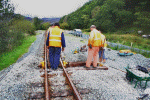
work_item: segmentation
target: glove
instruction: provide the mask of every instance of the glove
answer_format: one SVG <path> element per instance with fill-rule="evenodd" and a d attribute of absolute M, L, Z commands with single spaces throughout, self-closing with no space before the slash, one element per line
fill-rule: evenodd
<path fill-rule="evenodd" d="M 90 43 L 89 48 L 92 49 L 92 45 Z"/>
<path fill-rule="evenodd" d="M 62 48 L 63 53 L 65 48 L 63 47 L 62 47 Z"/>
<path fill-rule="evenodd" d="M 101 47 L 100 46 L 100 50 L 103 50 L 105 48 Z"/>

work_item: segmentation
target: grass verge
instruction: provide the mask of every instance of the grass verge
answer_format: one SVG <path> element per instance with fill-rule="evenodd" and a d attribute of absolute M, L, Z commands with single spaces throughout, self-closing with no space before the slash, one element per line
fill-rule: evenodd
<path fill-rule="evenodd" d="M 132 43 L 132 47 L 134 48 L 138 48 L 143 50 L 147 50 L 150 51 L 150 39 L 143 38 L 140 36 L 133 34 L 124 34 L 120 33 L 122 34 L 114 33 L 104 33 L 104 34 L 106 37 L 107 41 L 114 43 L 118 43 L 124 45 L 131 46 L 131 42 Z M 146 52 L 136 52 L 139 53 L 148 58 L 150 58 L 150 54 L 149 54 Z M 116 48 L 118 47 L 112 48 L 114 47 L 109 47 L 114 50 L 120 50 Z M 89 35 L 90 32 L 85 32 L 83 33 Z M 120 49 L 121 51 L 121 48 Z"/>
<path fill-rule="evenodd" d="M 0 57 L 1 61 L 0 59 L 0 70 L 1 70 L 9 66 L 17 61 L 19 57 L 20 58 L 24 53 L 28 52 L 28 49 L 31 45 L 36 39 L 36 35 L 32 35 L 34 36 L 29 36 L 25 38 L 27 39 L 24 39 L 22 45 L 21 45 L 17 47 L 13 50 L 9 52 L 2 54 Z"/>
<path fill-rule="evenodd" d="M 122 44 L 123 45 L 131 46 L 131 42 L 132 43 L 132 47 L 135 48 L 137 48 L 150 51 L 150 39 L 146 39 L 141 37 L 142 36 L 138 36 L 131 34 L 120 34 L 122 35 L 118 34 L 105 34 L 106 37 L 109 42 Z"/>
<path fill-rule="evenodd" d="M 142 55 L 147 58 L 150 58 L 150 53 L 140 51 L 138 52 L 133 49 L 131 49 L 131 51 Z M 114 47 L 112 47 L 108 45 L 107 47 L 112 49 L 113 50 L 123 50 L 125 48 L 118 48 L 118 46 Z"/>

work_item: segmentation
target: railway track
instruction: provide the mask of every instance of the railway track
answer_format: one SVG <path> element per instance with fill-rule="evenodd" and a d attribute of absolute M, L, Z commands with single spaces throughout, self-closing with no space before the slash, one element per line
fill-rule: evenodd
<path fill-rule="evenodd" d="M 64 68 L 61 58 L 60 61 L 63 71 L 62 74 L 55 73 L 57 74 L 53 75 L 55 74 L 51 75 L 53 74 L 48 74 L 48 68 L 47 70 L 48 66 L 47 68 L 48 57 L 46 45 L 46 41 L 45 39 L 44 49 L 44 53 L 45 69 L 44 79 L 45 87 L 45 99 L 48 100 L 52 100 L 57 98 L 57 100 L 81 100 L 81 96 L 79 92 L 77 90 L 75 86 L 69 76 L 69 75 L 66 70 L 65 67 Z M 58 79 L 62 79 L 62 81 L 57 82 L 57 80 L 60 80 Z M 46 37 L 46 32 L 45 35 Z M 55 80 L 56 78 L 56 82 Z"/>
<path fill-rule="evenodd" d="M 62 59 L 60 59 L 60 65 L 58 65 L 62 68 L 58 68 L 57 71 L 51 70 L 49 66 L 48 50 L 46 46 L 46 32 L 44 35 L 45 42 L 44 40 L 44 47 L 42 51 L 44 56 L 43 56 L 45 64 L 44 63 L 44 68 L 43 75 L 40 77 L 43 77 L 44 81 L 45 82 L 38 83 L 34 83 L 30 85 L 31 90 L 29 94 L 29 98 L 27 99 L 32 100 L 32 99 L 41 100 L 82 100 L 81 95 L 87 94 L 91 91 L 87 89 L 77 89 L 75 86 L 75 84 L 80 84 L 81 80 L 71 80 L 70 75 L 72 71 L 73 66 L 75 70 L 108 70 L 108 68 L 106 67 L 95 68 L 87 69 L 83 67 L 80 67 L 79 69 L 79 66 L 84 66 L 85 64 L 85 62 L 67 62 L 69 63 L 65 66 L 64 67 Z M 38 90 L 39 89 L 41 90 L 38 92 L 34 92 L 34 90 Z M 76 66 L 77 68 L 75 68 Z"/>

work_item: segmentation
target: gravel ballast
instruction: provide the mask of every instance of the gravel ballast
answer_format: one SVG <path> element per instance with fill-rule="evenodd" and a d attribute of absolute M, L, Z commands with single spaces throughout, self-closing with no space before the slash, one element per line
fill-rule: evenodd
<path fill-rule="evenodd" d="M 138 84 L 136 88 L 134 88 L 135 84 L 135 80 L 132 85 L 126 78 L 125 79 L 126 73 L 123 72 L 116 69 L 119 69 L 125 71 L 126 71 L 125 68 L 126 67 L 129 65 L 130 68 L 135 68 L 138 64 L 147 68 L 150 64 L 150 58 L 146 58 L 140 54 L 138 54 L 130 56 L 120 56 L 118 55 L 119 51 L 107 49 L 105 51 L 105 55 L 107 59 L 105 65 L 107 65 L 108 69 L 109 70 L 73 70 L 73 74 L 71 76 L 72 79 L 75 80 L 82 80 L 79 85 L 78 83 L 76 86 L 78 89 L 85 88 L 92 91 L 88 94 L 84 95 L 82 95 L 83 100 L 137 100 L 137 96 L 138 97 L 144 94 L 145 89 L 143 88 Z M 67 36 L 66 35 L 66 39 L 68 37 L 66 50 L 68 50 L 66 54 L 66 60 L 71 62 L 78 61 L 86 61 L 88 53 L 87 52 L 81 53 L 83 52 L 79 52 L 78 54 L 73 54 L 72 52 L 72 48 L 79 48 L 84 45 L 86 44 L 87 46 L 87 40 L 84 40 L 85 44 L 79 41 L 83 38 L 75 38 Z M 148 82 L 147 89 L 150 88 L 150 82 Z M 142 82 L 142 86 L 144 86 L 146 82 Z M 150 97 L 148 97 L 144 99 L 147 100 L 149 100 L 150 98 Z"/>
<path fill-rule="evenodd" d="M 139 54 L 134 55 L 130 56 L 122 57 L 117 54 L 120 51 L 110 50 L 110 52 L 107 48 L 105 54 L 107 59 L 105 64 L 107 65 L 108 69 L 109 70 L 74 70 L 74 68 L 73 67 L 71 71 L 74 73 L 69 76 L 73 80 L 82 80 L 77 84 L 75 84 L 78 90 L 87 88 L 86 89 L 90 90 L 90 93 L 81 95 L 83 99 L 84 100 L 137 100 L 136 98 L 143 94 L 145 90 L 144 88 L 140 87 L 139 83 L 136 88 L 134 88 L 135 84 L 135 82 L 134 81 L 132 85 L 125 77 L 125 73 L 122 72 L 116 69 L 120 69 L 124 71 L 125 71 L 125 67 L 129 64 L 130 67 L 134 67 L 138 65 L 140 65 L 146 67 L 150 66 L 150 58 L 146 58 L 143 56 Z M 41 77 L 42 73 L 40 73 L 40 69 L 37 67 L 39 63 L 43 60 L 42 55 L 43 44 L 44 42 L 43 33 L 39 35 L 37 35 L 37 39 L 32 45 L 29 50 L 29 52 L 20 58 L 16 63 L 9 67 L 8 66 L 9 71 L 6 69 L 0 72 L 0 77 L 5 74 L 5 78 L 4 76 L 2 80 L 0 80 L 0 100 L 23 100 L 28 98 L 30 92 L 44 91 L 43 87 L 38 89 L 39 90 L 35 90 L 31 88 L 31 83 L 43 82 L 43 78 Z M 87 40 L 85 40 L 81 38 L 72 36 L 72 35 L 65 34 L 66 44 L 65 52 L 64 52 L 66 57 L 66 61 L 71 62 L 82 61 L 86 61 L 88 53 L 89 52 L 80 52 L 76 54 L 73 54 L 73 51 L 78 48 L 79 48 L 84 45 L 87 45 Z M 147 89 L 147 91 L 150 87 L 150 82 L 148 82 Z M 150 97 L 148 97 L 144 100 L 149 100 L 150 98 Z M 145 85 L 145 82 L 142 82 L 142 86 Z M 58 71 L 53 71 L 56 72 Z"/>
<path fill-rule="evenodd" d="M 30 48 L 29 47 L 29 52 L 23 55 L 16 63 L 5 69 L 1 71 L 2 75 L 0 73 L 0 78 L 3 74 L 4 76 L 0 79 L 2 79 L 0 82 L 0 100 L 24 100 L 29 98 L 29 93 L 35 91 L 33 92 L 38 92 L 39 90 L 33 91 L 35 90 L 31 88 L 31 83 L 43 82 L 43 78 L 39 76 L 42 75 L 39 70 L 41 70 L 37 67 L 42 60 L 43 60 L 42 56 L 42 52 L 41 52 L 43 48 L 44 39 L 43 35 L 44 31 L 41 33 L 43 34 L 37 35 L 37 40 L 33 43 L 32 44 Z M 39 91 L 44 91 L 44 89 L 39 89 L 41 90 Z"/>

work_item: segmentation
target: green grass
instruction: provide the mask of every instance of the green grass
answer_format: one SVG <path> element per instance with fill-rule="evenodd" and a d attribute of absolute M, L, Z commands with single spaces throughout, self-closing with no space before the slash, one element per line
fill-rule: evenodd
<path fill-rule="evenodd" d="M 132 47 L 135 48 L 137 48 L 150 51 L 150 39 L 146 39 L 141 37 L 142 36 L 139 36 L 134 32 L 130 34 L 123 34 L 123 31 L 121 32 L 122 31 L 118 32 L 120 31 L 113 33 L 103 33 L 106 37 L 107 41 L 114 43 L 118 43 L 124 45 L 131 46 L 131 42 L 132 43 Z M 150 58 L 150 54 L 148 54 L 145 52 L 141 53 L 139 53 L 148 58 Z M 114 47 L 109 47 L 114 50 L 118 50 L 118 48 L 116 47 L 112 48 Z M 85 32 L 83 33 L 89 35 L 90 32 Z"/>
<path fill-rule="evenodd" d="M 90 32 L 83 32 L 84 34 L 89 35 Z"/>
<path fill-rule="evenodd" d="M 142 51 L 138 52 L 137 52 L 132 49 L 131 50 L 131 51 L 142 55 L 147 58 L 150 58 L 150 53 L 144 52 L 140 52 Z M 123 50 L 125 48 L 118 48 L 118 46 L 114 47 L 110 47 L 109 44 L 107 47 L 112 49 L 113 50 Z"/>
<path fill-rule="evenodd" d="M 28 52 L 28 49 L 31 45 L 36 39 L 36 36 L 28 36 L 28 38 L 27 36 L 25 40 L 24 38 L 22 45 L 21 45 L 17 47 L 13 50 L 9 52 L 2 54 L 0 57 L 1 61 L 0 59 L 0 70 L 1 70 L 9 66 L 17 61 L 19 57 L 20 58 L 24 53 Z"/>
<path fill-rule="evenodd" d="M 132 43 L 132 47 L 135 48 L 137 48 L 150 51 L 150 39 L 146 39 L 141 37 L 142 36 L 138 36 L 133 34 L 123 34 L 109 33 L 104 34 L 106 33 L 103 34 L 106 36 L 107 41 L 114 43 L 117 43 L 129 46 L 131 46 L 131 42 Z M 83 33 L 88 35 L 90 33 L 88 32 Z"/>
<path fill-rule="evenodd" d="M 118 34 L 120 35 L 116 34 L 105 34 L 106 37 L 109 42 L 123 44 L 124 45 L 131 46 L 131 42 L 132 43 L 132 47 L 135 48 L 137 48 L 150 51 L 150 39 L 145 39 L 140 36 L 138 36 L 130 34 Z"/>

